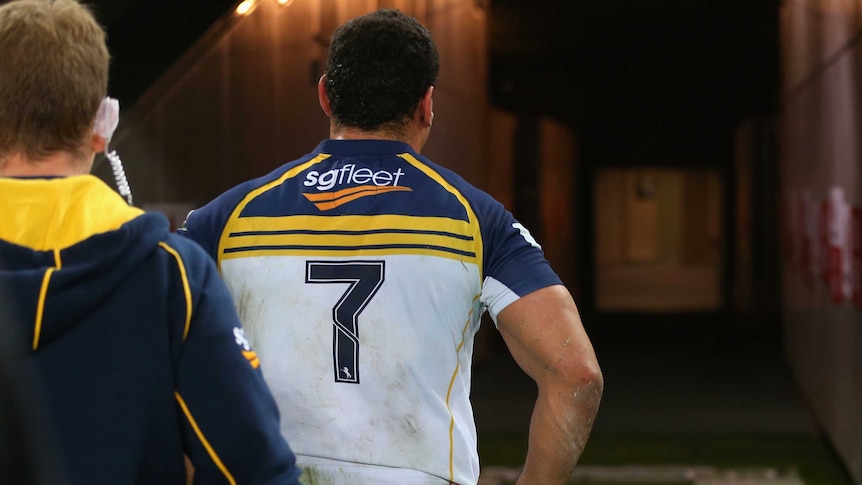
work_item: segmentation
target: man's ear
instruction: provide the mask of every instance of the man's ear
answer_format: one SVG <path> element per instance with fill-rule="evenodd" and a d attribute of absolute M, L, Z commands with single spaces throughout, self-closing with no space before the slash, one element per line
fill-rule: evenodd
<path fill-rule="evenodd" d="M 434 114 L 433 111 L 433 93 L 434 87 L 430 85 L 420 101 L 418 108 L 418 114 L 419 120 L 423 125 L 428 127 L 432 126 Z"/>
<path fill-rule="evenodd" d="M 102 153 L 106 150 L 107 146 L 107 142 L 105 138 L 97 134 L 93 134 L 91 138 L 90 144 L 90 148 L 94 154 Z"/>
<path fill-rule="evenodd" d="M 326 90 L 326 81 L 327 77 L 324 73 L 319 80 L 318 85 L 318 90 L 319 102 L 322 109 L 327 116 L 327 117 L 331 117 L 332 112 L 330 102 Z"/>

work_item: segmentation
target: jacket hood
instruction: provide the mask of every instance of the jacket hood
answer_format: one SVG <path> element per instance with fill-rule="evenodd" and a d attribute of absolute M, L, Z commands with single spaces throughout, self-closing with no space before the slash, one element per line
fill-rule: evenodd
<path fill-rule="evenodd" d="M 163 216 L 128 206 L 121 196 L 96 177 L 88 175 L 53 179 L 18 179 L 0 178 L 0 287 L 9 293 L 11 302 L 23 326 L 34 330 L 33 349 L 45 346 L 74 327 L 115 291 L 122 281 L 146 259 L 168 235 L 169 225 Z"/>

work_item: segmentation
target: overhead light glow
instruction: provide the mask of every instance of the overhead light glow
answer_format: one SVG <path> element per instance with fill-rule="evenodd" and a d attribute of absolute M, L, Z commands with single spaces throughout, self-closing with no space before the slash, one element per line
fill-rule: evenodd
<path fill-rule="evenodd" d="M 248 15 L 254 10 L 257 5 L 257 0 L 243 0 L 236 8 L 236 13 L 240 15 Z"/>
<path fill-rule="evenodd" d="M 292 0 L 277 0 L 278 4 L 282 6 L 285 6 L 291 3 Z"/>

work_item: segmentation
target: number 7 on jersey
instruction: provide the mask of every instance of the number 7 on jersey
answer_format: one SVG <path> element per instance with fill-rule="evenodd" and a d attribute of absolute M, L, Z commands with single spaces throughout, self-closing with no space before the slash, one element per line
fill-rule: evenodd
<path fill-rule="evenodd" d="M 332 309 L 333 329 L 333 353 L 335 382 L 359 384 L 359 336 L 358 317 L 376 293 L 384 281 L 385 261 L 306 261 L 306 284 L 330 284 L 335 283 L 348 284 L 349 286 Z"/>

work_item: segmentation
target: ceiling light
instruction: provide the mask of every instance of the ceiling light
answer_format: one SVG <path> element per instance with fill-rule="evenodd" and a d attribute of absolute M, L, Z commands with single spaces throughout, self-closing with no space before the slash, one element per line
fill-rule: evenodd
<path fill-rule="evenodd" d="M 236 13 L 243 16 L 248 15 L 254 10 L 257 5 L 257 0 L 243 0 L 236 8 Z"/>

